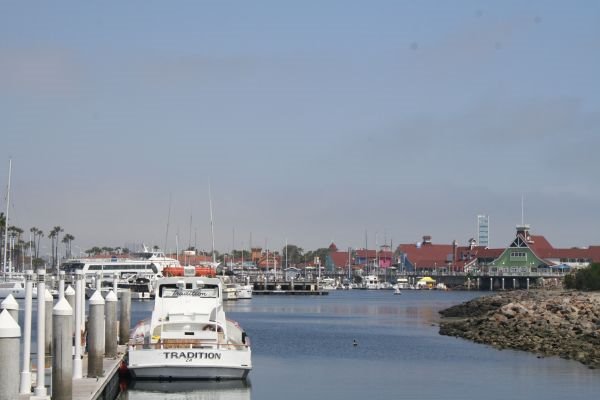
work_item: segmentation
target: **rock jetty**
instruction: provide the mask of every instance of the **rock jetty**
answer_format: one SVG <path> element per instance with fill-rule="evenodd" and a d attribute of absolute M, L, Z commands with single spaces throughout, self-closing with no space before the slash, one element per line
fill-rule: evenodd
<path fill-rule="evenodd" d="M 440 334 L 460 337 L 480 343 L 487 344 L 499 349 L 507 348 L 533 352 L 541 356 L 557 356 L 578 361 L 592 368 L 600 368 L 600 293 L 551 291 L 516 291 L 481 297 L 441 311 Z"/>

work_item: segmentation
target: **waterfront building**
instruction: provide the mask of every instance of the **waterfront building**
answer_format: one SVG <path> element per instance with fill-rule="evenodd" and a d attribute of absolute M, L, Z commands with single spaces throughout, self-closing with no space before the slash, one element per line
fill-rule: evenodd
<path fill-rule="evenodd" d="M 600 262 L 600 246 L 591 246 L 584 248 L 554 248 L 544 236 L 538 235 L 530 235 L 530 225 L 521 224 L 516 227 L 516 236 L 507 249 L 503 250 L 501 254 L 493 259 L 482 259 L 478 260 L 479 267 L 491 273 L 521 273 L 526 274 L 540 272 L 551 269 L 577 269 L 586 267 L 593 262 Z"/>
<path fill-rule="evenodd" d="M 530 274 L 560 268 L 561 270 L 583 268 L 594 262 L 600 262 L 600 246 L 591 246 L 583 248 L 554 248 L 544 236 L 530 234 L 530 226 L 518 224 L 515 237 L 506 248 L 490 248 L 477 244 L 476 239 L 469 239 L 467 246 L 459 246 L 455 241 L 451 244 L 433 244 L 430 236 L 424 236 L 422 241 L 410 244 L 400 244 L 395 251 L 396 266 L 399 272 L 416 272 L 420 274 L 433 273 L 472 272 L 483 271 L 495 274 Z"/>
<path fill-rule="evenodd" d="M 478 252 L 485 248 L 481 246 L 476 246 L 474 239 L 469 239 L 469 246 L 458 246 L 456 241 L 450 244 L 434 244 L 430 235 L 424 235 L 421 240 L 415 243 L 407 244 L 400 244 L 397 248 L 395 253 L 396 265 L 399 271 L 412 272 L 432 273 L 437 272 L 464 271 L 466 265 L 471 264 L 476 262 Z"/>
<path fill-rule="evenodd" d="M 357 249 L 348 249 L 348 251 L 339 251 L 335 243 L 331 243 L 328 248 L 329 252 L 325 263 L 327 272 L 343 272 L 348 270 L 349 264 L 352 270 L 361 270 L 365 273 L 372 269 L 385 269 L 390 268 L 393 264 L 393 253 L 389 245 L 382 245 L 379 250 Z"/>

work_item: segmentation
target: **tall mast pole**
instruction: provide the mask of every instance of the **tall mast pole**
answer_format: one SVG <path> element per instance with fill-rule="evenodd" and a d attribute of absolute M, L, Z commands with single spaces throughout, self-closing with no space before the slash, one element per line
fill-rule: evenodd
<path fill-rule="evenodd" d="M 214 224 L 213 219 L 212 198 L 210 180 L 209 182 L 209 198 L 210 218 L 211 235 L 212 249 L 212 256 L 213 264 L 217 263 L 216 262 L 215 248 L 214 239 Z"/>
<path fill-rule="evenodd" d="M 12 159 L 9 159 L 9 170 L 7 190 L 7 201 L 6 206 L 5 223 L 4 242 L 3 265 L 3 271 L 5 275 L 6 280 L 7 266 L 7 251 L 8 235 L 7 237 L 9 222 L 9 216 L 10 194 L 11 179 L 12 167 Z"/>

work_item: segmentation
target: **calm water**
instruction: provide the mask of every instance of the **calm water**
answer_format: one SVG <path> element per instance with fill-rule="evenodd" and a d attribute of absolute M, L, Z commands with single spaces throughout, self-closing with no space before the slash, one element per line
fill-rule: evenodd
<path fill-rule="evenodd" d="M 462 292 L 406 291 L 400 296 L 393 295 L 392 291 L 354 291 L 334 291 L 328 296 L 316 297 L 294 296 L 256 296 L 252 299 L 228 303 L 226 307 L 229 317 L 239 321 L 251 337 L 253 348 L 253 368 L 247 385 L 235 382 L 185 383 L 136 383 L 121 399 L 252 399 L 259 400 L 282 399 L 286 400 L 323 398 L 329 400 L 380 399 L 593 399 L 600 393 L 600 371 L 588 369 L 578 363 L 554 358 L 541 359 L 523 352 L 503 351 L 438 334 L 438 310 L 474 297 L 479 294 Z M 152 307 L 152 302 L 133 302 L 134 314 L 132 321 L 148 316 Z M 355 338 L 359 344 L 356 348 L 351 344 Z"/>

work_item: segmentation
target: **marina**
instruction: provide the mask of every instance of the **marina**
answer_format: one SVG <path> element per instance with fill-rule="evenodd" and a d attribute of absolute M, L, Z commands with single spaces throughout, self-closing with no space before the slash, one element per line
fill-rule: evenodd
<path fill-rule="evenodd" d="M 597 371 L 588 369 L 575 362 L 551 358 L 540 359 L 524 352 L 502 351 L 438 334 L 438 310 L 490 292 L 469 291 L 402 290 L 402 296 L 394 296 L 394 290 L 332 290 L 325 296 L 256 296 L 222 304 L 224 312 L 239 323 L 252 337 L 252 372 L 244 384 L 189 381 L 179 386 L 166 381 L 119 379 L 120 359 L 127 354 L 127 346 L 119 346 L 116 356 L 102 358 L 102 376 L 88 377 L 88 354 L 82 357 L 82 377 L 73 379 L 73 399 L 103 399 L 176 398 L 184 394 L 192 399 L 251 399 L 276 399 L 281 391 L 287 391 L 289 399 L 304 399 L 301 382 L 310 382 L 311 387 L 325 393 L 332 399 L 359 399 L 368 394 L 360 382 L 363 377 L 371 382 L 369 392 L 392 397 L 396 389 L 394 382 L 402 381 L 408 398 L 439 398 L 439 390 L 452 398 L 479 399 L 475 391 L 471 396 L 461 389 L 466 385 L 493 391 L 492 399 L 501 399 L 510 394 L 515 399 L 526 398 L 526 387 L 531 379 L 541 382 L 545 399 L 558 399 L 564 396 L 575 399 L 585 399 L 598 388 Z M 150 318 L 155 301 L 141 300 L 132 302 L 130 319 L 135 322 Z M 501 384 L 502 379 L 514 379 L 513 371 L 518 371 L 522 377 L 512 387 L 524 396 L 510 392 Z M 169 354 L 177 353 L 166 361 L 178 362 L 187 359 L 192 349 L 186 349 L 181 359 L 179 350 L 168 349 Z M 198 360 L 216 360 L 208 355 L 212 350 L 199 349 L 204 355 L 192 357 Z M 432 386 L 425 385 L 433 376 L 442 380 Z M 330 392 L 331 380 L 338 382 L 336 391 Z M 166 278 L 173 281 L 175 291 L 181 278 Z M 22 321 L 24 300 L 18 300 Z M 20 394 L 20 399 L 33 398 L 33 394 Z M 168 347 L 167 337 L 163 336 L 162 347 Z M 375 376 L 369 371 L 380 371 Z"/>
<path fill-rule="evenodd" d="M 167 382 L 156 383 L 132 382 L 120 399 L 158 398 L 171 399 L 251 399 L 272 400 L 281 398 L 283 392 L 289 400 L 324 397 L 334 400 L 357 400 L 367 398 L 443 399 L 531 399 L 531 381 L 537 382 L 536 397 L 554 400 L 565 399 L 590 400 L 600 388 L 597 370 L 591 370 L 576 362 L 552 358 L 538 358 L 532 354 L 507 350 L 499 351 L 493 348 L 438 334 L 438 310 L 488 293 L 484 292 L 406 291 L 400 296 L 394 296 L 392 291 L 334 291 L 324 297 L 288 296 L 256 296 L 252 300 L 225 303 L 226 312 L 239 322 L 253 337 L 253 370 L 244 386 L 231 387 L 227 382 L 203 383 L 188 382 L 183 387 Z M 148 315 L 151 305 L 147 302 L 134 303 L 132 317 L 139 318 Z"/>
<path fill-rule="evenodd" d="M 80 1 L 36 2 L 0 1 L 0 350 L 0 400 L 593 400 L 600 394 L 600 188 L 596 171 L 600 170 L 600 93 L 598 89 L 600 1 L 390 1 L 338 0 L 322 2 L 242 1 L 128 2 L 109 0 L 99 5 Z"/>

